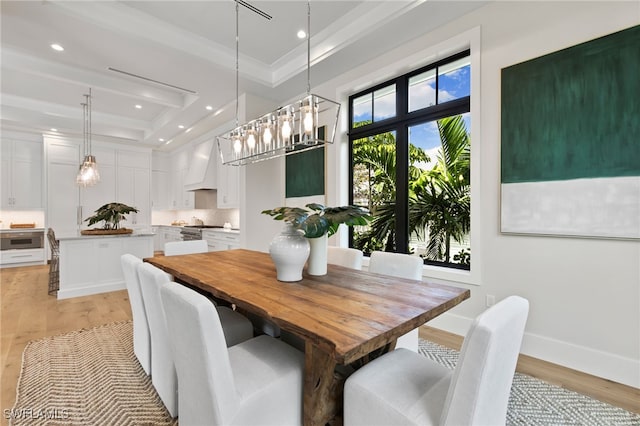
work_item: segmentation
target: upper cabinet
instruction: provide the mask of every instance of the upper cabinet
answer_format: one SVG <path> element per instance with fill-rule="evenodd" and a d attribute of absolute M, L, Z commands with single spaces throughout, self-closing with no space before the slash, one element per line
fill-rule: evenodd
<path fill-rule="evenodd" d="M 116 199 L 116 149 L 109 147 L 93 146 L 92 153 L 96 158 L 97 165 L 100 176 L 98 183 L 92 186 L 80 187 L 80 212 L 83 227 L 88 227 L 88 223 L 86 219 L 94 214 L 96 210 L 105 204 L 112 202 Z"/>
<path fill-rule="evenodd" d="M 189 167 L 189 161 L 191 160 L 192 150 L 190 147 L 176 152 L 174 157 L 173 168 L 171 171 L 170 176 L 172 187 L 170 207 L 172 209 L 195 209 L 195 196 L 193 192 L 185 190 L 185 180 Z"/>
<path fill-rule="evenodd" d="M 1 192 L 0 209 L 43 209 L 43 142 L 28 134 L 25 138 L 13 137 L 9 134 L 1 139 L 2 168 L 1 177 Z"/>
<path fill-rule="evenodd" d="M 239 208 L 240 190 L 240 167 L 236 166 L 224 165 L 221 162 L 220 157 L 216 155 L 218 188 L 217 193 L 217 208 Z M 216 153 L 218 152 L 217 145 L 216 143 Z"/>
<path fill-rule="evenodd" d="M 128 215 L 124 226 L 136 229 L 146 229 L 151 225 L 151 150 L 139 150 L 123 149 L 120 145 L 94 142 L 92 152 L 96 159 L 100 176 L 99 182 L 95 186 L 80 187 L 75 183 L 81 156 L 80 141 L 64 138 L 45 137 L 45 142 L 47 165 L 47 224 L 57 232 L 68 233 L 88 227 L 87 218 L 93 215 L 96 210 L 103 205 L 112 202 L 120 202 L 139 209 L 138 213 Z M 103 226 L 102 222 L 91 227 Z"/>
<path fill-rule="evenodd" d="M 151 222 L 151 156 L 149 152 L 143 152 L 122 150 L 118 150 L 117 155 L 117 173 L 116 192 L 118 201 L 137 209 L 139 213 L 131 213 L 128 218 L 129 222 L 128 225 L 134 228 L 144 228 L 150 226 Z"/>

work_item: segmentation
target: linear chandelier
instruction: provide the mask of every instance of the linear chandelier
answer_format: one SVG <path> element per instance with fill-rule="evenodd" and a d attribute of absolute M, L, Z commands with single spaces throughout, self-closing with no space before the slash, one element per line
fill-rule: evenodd
<path fill-rule="evenodd" d="M 91 88 L 89 88 L 89 94 L 82 95 L 85 97 L 85 102 L 81 104 L 83 108 L 83 146 L 84 160 L 80 165 L 76 181 L 77 184 L 85 187 L 94 185 L 98 183 L 100 178 L 95 157 L 91 154 L 91 139 L 92 135 L 91 126 Z"/>
<path fill-rule="evenodd" d="M 333 143 L 336 131 L 340 108 L 339 103 L 311 93 L 310 80 L 310 28 L 311 10 L 309 1 L 307 6 L 307 94 L 300 99 L 241 125 L 238 120 L 239 42 L 238 1 L 236 1 L 236 128 L 216 137 L 223 164 L 241 166 L 322 147 L 328 143 Z"/>

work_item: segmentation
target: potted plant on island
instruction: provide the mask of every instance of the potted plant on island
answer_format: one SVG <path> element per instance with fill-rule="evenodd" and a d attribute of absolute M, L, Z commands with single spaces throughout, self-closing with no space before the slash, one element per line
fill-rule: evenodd
<path fill-rule="evenodd" d="M 82 230 L 81 234 L 85 235 L 100 234 L 104 235 L 111 234 L 121 234 L 132 233 L 133 229 L 124 228 L 120 228 L 120 223 L 122 220 L 126 220 L 126 215 L 130 213 L 137 213 L 138 211 L 135 207 L 131 207 L 121 203 L 109 203 L 102 206 L 94 212 L 96 213 L 84 220 L 88 222 L 88 227 L 99 222 L 104 221 L 104 225 L 102 228 Z"/>
<path fill-rule="evenodd" d="M 303 208 L 297 207 L 280 207 L 262 211 L 262 214 L 270 215 L 276 220 L 284 220 L 288 225 L 282 235 L 293 237 L 297 234 L 305 236 L 310 246 L 309 262 L 307 272 L 311 275 L 325 275 L 327 270 L 327 239 L 337 231 L 341 223 L 348 226 L 367 225 L 371 218 L 368 210 L 359 206 L 352 205 L 335 207 L 328 207 L 315 203 L 310 203 Z M 296 281 L 301 279 L 302 268 L 306 259 L 306 254 L 297 273 L 291 275 L 298 279 L 290 279 L 289 281 Z M 273 241 L 270 251 L 278 267 L 273 251 Z M 287 281 L 282 279 L 279 272 L 278 280 Z"/>

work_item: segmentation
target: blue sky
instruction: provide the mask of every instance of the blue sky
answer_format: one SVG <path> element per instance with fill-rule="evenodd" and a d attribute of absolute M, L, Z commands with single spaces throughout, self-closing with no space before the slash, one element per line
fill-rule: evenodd
<path fill-rule="evenodd" d="M 439 74 L 439 88 L 438 99 L 440 103 L 470 95 L 470 64 Z M 410 128 L 410 142 L 426 151 L 434 162 L 435 153 L 440 146 L 440 140 L 435 121 L 414 126 Z M 424 78 L 417 80 L 410 90 L 410 97 L 409 104 L 420 108 L 433 105 L 435 98 L 435 79 L 431 78 L 435 74 L 424 73 Z M 395 86 L 389 86 L 388 90 L 383 89 L 377 92 L 374 97 L 376 120 L 393 116 L 395 112 Z M 371 102 L 369 97 L 368 102 L 359 103 L 354 101 L 354 122 L 371 120 Z M 470 114 L 465 114 L 464 119 L 468 132 L 470 129 Z"/>

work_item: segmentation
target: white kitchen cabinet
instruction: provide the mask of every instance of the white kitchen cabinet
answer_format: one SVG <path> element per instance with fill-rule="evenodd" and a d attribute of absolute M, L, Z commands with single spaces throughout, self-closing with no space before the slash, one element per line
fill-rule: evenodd
<path fill-rule="evenodd" d="M 81 228 L 89 228 L 88 223 L 86 219 L 94 214 L 97 209 L 106 204 L 116 200 L 116 184 L 115 149 L 111 148 L 94 146 L 92 152 L 96 159 L 100 179 L 95 185 L 84 187 L 80 187 L 80 200 L 81 210 L 80 214 L 82 219 Z"/>
<path fill-rule="evenodd" d="M 164 249 L 164 234 L 161 226 L 153 226 L 150 231 L 154 234 L 153 241 L 153 246 L 154 252 L 157 251 L 163 251 Z"/>
<path fill-rule="evenodd" d="M 119 150 L 117 153 L 117 172 L 116 201 L 138 209 L 138 213 L 130 213 L 127 218 L 127 227 L 138 229 L 149 228 L 151 224 L 151 187 L 150 154 L 146 152 L 123 151 Z"/>
<path fill-rule="evenodd" d="M 186 175 L 188 172 L 187 168 L 180 170 L 174 170 L 171 174 L 171 178 L 173 186 L 173 190 L 172 209 L 195 209 L 195 193 L 192 191 L 186 191 L 184 183 Z"/>
<path fill-rule="evenodd" d="M 138 208 L 140 213 L 128 215 L 124 226 L 136 229 L 147 229 L 151 226 L 150 190 L 150 151 L 121 150 L 117 145 L 94 143 L 92 151 L 96 159 L 100 176 L 99 182 L 95 186 L 79 187 L 76 183 L 76 177 L 82 154 L 80 140 L 67 139 L 52 137 L 45 137 L 45 147 L 47 163 L 47 184 L 46 188 L 47 200 L 47 226 L 52 227 L 58 235 L 76 232 L 80 228 L 88 228 L 88 222 L 84 221 L 103 205 L 112 202 L 120 202 Z M 104 225 L 100 223 L 91 227 Z"/>
<path fill-rule="evenodd" d="M 174 157 L 170 174 L 171 186 L 172 189 L 171 196 L 170 208 L 176 210 L 191 209 L 195 209 L 195 195 L 193 191 L 185 191 L 185 180 L 188 173 L 189 163 L 191 159 L 192 151 L 192 147 L 187 147 L 187 148 L 179 150 L 174 153 Z"/>
<path fill-rule="evenodd" d="M 43 175 L 43 143 L 38 141 L 8 138 L 3 137 L 1 141 L 2 165 L 2 175 L 0 207 L 4 209 L 38 209 L 43 207 L 42 187 Z"/>
<path fill-rule="evenodd" d="M 76 232 L 79 227 L 83 213 L 80 208 L 80 192 L 76 180 L 80 158 L 80 145 L 79 141 L 64 140 L 55 138 L 45 138 L 45 145 L 47 161 L 47 211 L 46 220 L 49 227 L 53 228 L 56 234 Z"/>
<path fill-rule="evenodd" d="M 229 250 L 233 249 L 240 248 L 240 235 L 238 231 L 216 230 L 203 230 L 203 237 L 207 242 L 209 252 Z"/>
<path fill-rule="evenodd" d="M 34 249 L 26 249 L 6 250 L 0 251 L 0 263 L 3 267 L 20 266 L 43 264 L 45 252 L 45 248 L 38 248 Z"/>
<path fill-rule="evenodd" d="M 126 288 L 122 271 L 120 258 L 122 254 L 129 253 L 140 258 L 153 257 L 153 240 L 151 234 L 135 235 L 124 236 L 107 236 L 59 237 L 60 243 L 60 287 L 57 297 L 61 299 L 113 291 Z"/>
<path fill-rule="evenodd" d="M 182 236 L 180 233 L 183 228 L 176 226 L 161 226 L 159 232 L 163 235 L 162 244 L 160 250 L 164 251 L 164 244 L 168 242 L 178 241 L 182 241 Z"/>
<path fill-rule="evenodd" d="M 217 161 L 217 208 L 238 208 L 240 199 L 240 167 L 236 166 L 224 165 L 221 162 L 217 143 L 215 146 L 215 157 L 214 161 Z"/>
<path fill-rule="evenodd" d="M 166 210 L 170 208 L 170 196 L 169 192 L 170 175 L 168 171 L 154 170 L 152 172 L 152 210 Z"/>
<path fill-rule="evenodd" d="M 239 208 L 240 190 L 239 177 L 240 167 L 220 164 L 218 168 L 218 179 L 217 202 L 218 208 Z"/>

